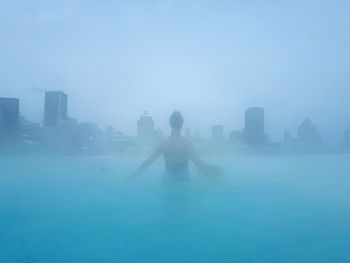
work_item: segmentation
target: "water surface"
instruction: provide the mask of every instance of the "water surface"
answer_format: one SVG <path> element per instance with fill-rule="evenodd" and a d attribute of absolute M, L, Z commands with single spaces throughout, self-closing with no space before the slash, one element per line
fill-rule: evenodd
<path fill-rule="evenodd" d="M 124 180 L 142 160 L 134 157 L 0 157 L 0 262 L 174 262 L 350 262 L 350 155 L 338 156 L 282 157 L 212 157 L 205 160 L 222 166 L 225 174 L 223 179 L 213 182 L 199 175 L 195 169 L 191 168 L 192 179 L 191 183 L 165 183 L 162 179 L 162 165 L 161 160 L 137 180 L 129 182 Z"/>

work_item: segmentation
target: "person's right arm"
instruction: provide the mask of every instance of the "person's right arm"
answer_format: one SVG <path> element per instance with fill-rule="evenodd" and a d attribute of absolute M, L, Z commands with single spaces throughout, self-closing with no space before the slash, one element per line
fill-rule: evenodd
<path fill-rule="evenodd" d="M 138 176 L 140 174 L 145 170 L 160 156 L 162 152 L 162 148 L 161 144 L 159 144 L 150 155 L 139 167 L 133 174 L 132 177 Z"/>

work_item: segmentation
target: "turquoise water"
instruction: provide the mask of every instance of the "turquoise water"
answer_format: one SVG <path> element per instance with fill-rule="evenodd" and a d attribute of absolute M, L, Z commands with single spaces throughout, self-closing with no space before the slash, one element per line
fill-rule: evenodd
<path fill-rule="evenodd" d="M 350 262 L 350 156 L 286 157 L 275 158 L 237 157 L 207 158 L 208 162 L 220 165 L 224 168 L 225 177 L 214 182 L 202 177 L 192 168 L 193 179 L 191 183 L 164 183 L 161 178 L 162 162 L 158 162 L 141 177 L 134 181 L 124 181 L 126 177 L 142 159 L 138 158 L 116 158 L 33 157 L 29 158 L 5 157 L 0 158 L 1 171 L 0 180 L 0 262 L 161 262 Z"/>

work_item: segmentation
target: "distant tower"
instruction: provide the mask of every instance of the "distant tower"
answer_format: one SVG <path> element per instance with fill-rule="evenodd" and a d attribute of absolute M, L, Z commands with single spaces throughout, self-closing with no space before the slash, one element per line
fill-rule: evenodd
<path fill-rule="evenodd" d="M 63 123 L 68 118 L 67 113 L 67 106 L 68 96 L 64 93 L 61 91 L 46 91 L 45 94 L 44 116 L 44 126 L 49 127 L 56 127 Z"/>
<path fill-rule="evenodd" d="M 4 126 L 5 127 L 15 127 L 18 125 L 19 119 L 19 99 L 13 98 L 0 98 L 0 102 L 1 122 Z"/>
<path fill-rule="evenodd" d="M 14 138 L 16 137 L 18 133 L 19 121 L 19 99 L 13 98 L 0 98 L 0 138 L 3 137 L 8 139 L 10 138 Z"/>
<path fill-rule="evenodd" d="M 212 128 L 212 141 L 217 142 L 222 142 L 224 139 L 223 130 L 223 126 L 221 125 L 213 125 Z"/>
<path fill-rule="evenodd" d="M 265 143 L 265 135 L 264 114 L 264 108 L 254 107 L 246 110 L 245 115 L 245 121 L 244 138 L 247 144 L 252 145 L 261 145 Z"/>
<path fill-rule="evenodd" d="M 321 137 L 316 126 L 315 126 L 309 118 L 305 118 L 304 120 L 299 127 L 298 132 L 298 142 L 305 143 L 317 143 L 321 142 Z"/>
<path fill-rule="evenodd" d="M 140 144 L 149 146 L 152 144 L 153 144 L 155 137 L 154 124 L 151 116 L 147 115 L 147 110 L 146 112 L 145 110 L 144 115 L 140 116 L 138 121 L 137 122 L 137 135 L 138 141 Z"/>
<path fill-rule="evenodd" d="M 3 138 L 10 139 L 14 138 L 18 135 L 19 121 L 19 99 L 13 98 L 0 98 L 0 139 Z"/>

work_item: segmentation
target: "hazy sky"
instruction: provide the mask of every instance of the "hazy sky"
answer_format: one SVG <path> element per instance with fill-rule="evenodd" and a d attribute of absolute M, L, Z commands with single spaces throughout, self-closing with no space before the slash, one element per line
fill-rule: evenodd
<path fill-rule="evenodd" d="M 327 141 L 336 142 L 340 140 L 344 129 L 350 125 L 350 1 L 324 0 L 256 1 L 184 0 L 173 1 L 89 0 L 41 1 L 0 0 L 0 96 L 20 97 L 21 101 L 21 114 L 30 120 L 42 122 L 43 94 L 40 90 L 64 90 L 69 96 L 69 114 L 81 121 L 96 121 L 103 127 L 109 124 L 129 134 L 135 134 L 137 117 L 146 109 L 152 114 L 157 127 L 166 128 L 169 113 L 174 109 L 182 111 L 192 131 L 200 131 L 208 136 L 211 124 L 223 124 L 226 131 L 243 129 L 243 113 L 248 106 L 261 106 L 265 108 L 267 131 L 275 141 L 281 139 L 283 129 L 288 128 L 294 132 L 305 116 L 309 116 L 318 126 Z"/>

